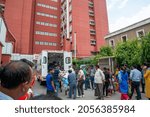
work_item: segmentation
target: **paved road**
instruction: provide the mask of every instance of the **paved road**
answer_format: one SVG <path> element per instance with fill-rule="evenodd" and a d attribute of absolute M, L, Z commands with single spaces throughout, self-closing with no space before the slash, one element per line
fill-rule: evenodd
<path fill-rule="evenodd" d="M 76 98 L 76 100 L 96 100 L 97 97 L 94 96 L 94 91 L 90 89 L 86 90 L 85 91 L 85 97 L 81 98 Z M 44 94 L 46 94 L 46 86 L 42 86 L 39 84 L 40 83 L 36 81 L 35 84 L 34 89 L 33 89 L 35 93 L 35 95 Z M 106 98 L 105 96 L 104 100 L 120 100 L 120 93 L 116 92 L 115 94 L 111 94 L 113 95 L 109 98 Z M 65 100 L 71 100 L 67 98 L 67 95 L 66 97 L 64 90 L 63 92 L 59 92 L 59 97 L 60 97 Z M 145 98 L 145 94 L 142 94 L 142 100 L 148 100 Z M 135 100 L 135 95 L 134 93 L 133 100 Z"/>

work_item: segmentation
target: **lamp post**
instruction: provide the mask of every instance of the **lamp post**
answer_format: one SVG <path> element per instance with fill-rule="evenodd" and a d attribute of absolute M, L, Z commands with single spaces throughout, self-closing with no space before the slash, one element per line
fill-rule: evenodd
<path fill-rule="evenodd" d="M 74 32 L 74 57 L 76 60 L 76 34 L 78 33 Z"/>

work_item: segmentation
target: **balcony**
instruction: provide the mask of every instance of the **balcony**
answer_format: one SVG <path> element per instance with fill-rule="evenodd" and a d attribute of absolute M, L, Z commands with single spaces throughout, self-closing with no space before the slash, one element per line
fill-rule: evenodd
<path fill-rule="evenodd" d="M 90 20 L 89 24 L 93 26 L 95 25 L 95 21 L 94 20 Z"/>
<path fill-rule="evenodd" d="M 90 42 L 90 44 L 95 46 L 96 44 L 96 40 L 95 39 L 91 39 Z"/>
<path fill-rule="evenodd" d="M 91 28 L 90 33 L 91 35 L 95 35 L 96 33 L 96 31 L 92 29 Z"/>
<path fill-rule="evenodd" d="M 69 20 L 69 22 L 72 22 L 72 15 L 70 15 Z"/>
<path fill-rule="evenodd" d="M 90 10 L 89 12 L 89 16 L 94 16 L 94 11 Z"/>
<path fill-rule="evenodd" d="M 89 7 L 93 8 L 94 7 L 94 3 L 93 2 L 89 2 Z"/>
<path fill-rule="evenodd" d="M 72 30 L 72 24 L 69 28 L 69 31 L 71 34 Z"/>

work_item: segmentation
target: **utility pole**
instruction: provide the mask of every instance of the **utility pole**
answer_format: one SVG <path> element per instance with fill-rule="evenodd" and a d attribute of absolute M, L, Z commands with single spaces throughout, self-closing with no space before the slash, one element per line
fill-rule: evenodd
<path fill-rule="evenodd" d="M 74 57 L 76 60 L 76 34 L 78 33 L 74 32 Z"/>

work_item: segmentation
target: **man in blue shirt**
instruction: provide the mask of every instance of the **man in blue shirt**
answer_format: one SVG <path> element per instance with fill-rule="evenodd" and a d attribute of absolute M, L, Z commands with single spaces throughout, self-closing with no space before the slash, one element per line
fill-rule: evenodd
<path fill-rule="evenodd" d="M 137 66 L 133 66 L 133 70 L 131 70 L 130 76 L 131 82 L 132 80 L 131 89 L 131 93 L 132 91 L 130 98 L 132 98 L 134 91 L 135 88 L 137 95 L 137 100 L 140 100 L 141 98 L 140 87 L 140 83 L 142 76 L 141 72 L 135 67 Z"/>
<path fill-rule="evenodd" d="M 72 72 L 72 70 L 67 71 L 69 72 L 68 78 L 70 90 L 69 88 L 69 98 L 72 98 L 73 91 L 74 92 L 74 96 L 73 99 L 76 99 L 76 91 L 77 85 L 76 74 Z"/>
<path fill-rule="evenodd" d="M 48 95 L 55 95 L 56 92 L 53 79 L 53 75 L 52 74 L 54 73 L 54 69 L 53 68 L 49 68 L 49 72 L 46 77 L 46 80 L 47 92 Z"/>

